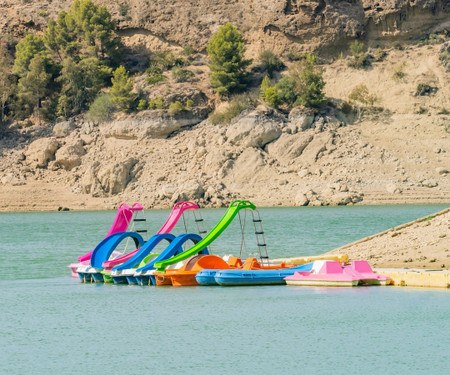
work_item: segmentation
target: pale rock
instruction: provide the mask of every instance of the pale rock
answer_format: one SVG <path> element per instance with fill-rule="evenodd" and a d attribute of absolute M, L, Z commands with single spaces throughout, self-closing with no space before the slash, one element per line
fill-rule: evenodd
<path fill-rule="evenodd" d="M 80 139 L 73 143 L 64 145 L 60 148 L 59 148 L 55 154 L 55 158 L 54 165 L 62 168 L 68 171 L 80 165 L 81 165 L 81 156 L 85 155 L 85 150 L 83 147 L 83 141 Z"/>
<path fill-rule="evenodd" d="M 267 152 L 273 157 L 285 165 L 289 164 L 292 160 L 301 156 L 305 149 L 311 142 L 313 139 L 313 134 L 312 129 L 304 132 L 293 134 L 284 133 L 274 142 L 270 143 L 267 147 Z"/>
<path fill-rule="evenodd" d="M 283 121 L 279 116 L 268 116 L 256 110 L 255 110 L 241 114 L 227 129 L 226 136 L 229 142 L 234 145 L 240 145 L 246 147 L 258 147 L 262 148 L 269 143 L 279 138 L 282 133 Z"/>
<path fill-rule="evenodd" d="M 76 128 L 75 124 L 71 121 L 63 121 L 54 125 L 53 130 L 53 135 L 58 138 L 62 137 L 66 137 Z"/>
<path fill-rule="evenodd" d="M 196 180 L 191 180 L 179 186 L 171 200 L 177 197 L 176 201 L 197 201 L 204 197 L 205 191 L 203 186 L 204 184 Z"/>
<path fill-rule="evenodd" d="M 29 146 L 25 153 L 26 161 L 27 164 L 39 168 L 46 168 L 49 162 L 54 159 L 55 153 L 59 146 L 59 142 L 54 138 L 41 138 L 32 142 Z"/>
<path fill-rule="evenodd" d="M 426 179 L 421 182 L 422 186 L 430 188 L 434 188 L 434 187 L 438 186 L 438 182 L 436 180 L 432 179 Z"/>
<path fill-rule="evenodd" d="M 288 119 L 289 119 L 287 126 L 291 131 L 291 133 L 296 133 L 299 131 L 303 131 L 312 127 L 314 120 L 314 114 L 311 110 L 303 106 L 299 106 L 294 108 L 290 111 Z"/>
<path fill-rule="evenodd" d="M 295 206 L 307 206 L 309 203 L 309 201 L 305 194 L 301 192 L 298 192 L 295 197 Z"/>
<path fill-rule="evenodd" d="M 125 189 L 132 178 L 132 169 L 138 161 L 132 157 L 117 163 L 112 163 L 104 165 L 97 162 L 92 165 L 86 172 L 81 181 L 83 192 L 92 194 L 94 196 L 108 196 L 115 195 L 121 192 Z"/>
<path fill-rule="evenodd" d="M 392 183 L 387 183 L 385 187 L 387 192 L 390 194 L 400 194 L 402 191 L 396 184 Z"/>
<path fill-rule="evenodd" d="M 446 169 L 442 167 L 438 167 L 437 166 L 436 171 L 439 175 L 444 175 L 449 173 L 450 172 Z"/>

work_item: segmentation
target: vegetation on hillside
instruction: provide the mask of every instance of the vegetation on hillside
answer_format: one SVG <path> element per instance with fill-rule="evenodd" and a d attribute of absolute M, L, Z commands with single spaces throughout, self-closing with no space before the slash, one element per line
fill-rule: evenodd
<path fill-rule="evenodd" d="M 198 102 L 170 90 L 199 80 L 198 74 L 205 74 L 197 65 L 206 65 L 205 56 L 196 53 L 190 45 L 184 46 L 178 55 L 170 51 L 151 52 L 148 57 L 148 65 L 132 71 L 141 77 L 139 82 L 126 68 L 127 61 L 124 57 L 124 47 L 116 31 L 117 23 L 104 6 L 97 5 L 93 0 L 74 0 L 70 10 L 60 12 L 55 20 L 50 19 L 42 35 L 27 35 L 15 45 L 15 52 L 11 48 L 14 44 L 0 40 L 0 124 L 27 119 L 40 122 L 86 114 L 93 121 L 106 121 L 113 118 L 114 113 L 165 109 L 170 116 L 194 110 Z M 282 59 L 269 49 L 262 51 L 255 62 L 246 58 L 246 44 L 243 34 L 232 23 L 226 23 L 218 29 L 205 47 L 209 60 L 209 83 L 218 101 L 227 101 L 228 105 L 210 116 L 212 123 L 229 122 L 244 109 L 262 102 L 271 107 L 287 111 L 296 106 L 305 106 L 318 113 L 325 103 L 323 72 L 314 54 L 303 55 L 289 50 Z M 372 64 L 383 60 L 387 53 L 383 49 L 368 50 L 362 41 L 354 40 L 349 47 L 350 56 L 346 63 L 353 69 L 367 69 Z M 377 98 L 371 94 L 365 85 L 360 85 L 351 92 L 346 103 L 341 107 L 350 111 L 353 106 L 373 106 Z M 439 88 L 423 83 L 418 84 L 416 96 L 434 95 Z M 397 83 L 407 79 L 404 63 L 394 70 L 392 77 Z M 448 70 L 450 48 L 445 47 L 438 56 Z M 426 40 L 427 44 L 443 43 L 444 38 L 433 34 Z M 121 5 L 120 14 L 126 16 L 129 8 Z M 254 97 L 259 86 L 259 98 Z"/>

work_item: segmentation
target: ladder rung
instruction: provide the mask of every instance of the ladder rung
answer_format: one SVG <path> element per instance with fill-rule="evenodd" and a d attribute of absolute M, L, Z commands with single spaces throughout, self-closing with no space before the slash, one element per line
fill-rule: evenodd
<path fill-rule="evenodd" d="M 137 233 L 147 233 L 147 230 L 136 230 Z"/>
<path fill-rule="evenodd" d="M 262 256 L 259 258 L 264 259 L 269 259 L 269 256 Z"/>
<path fill-rule="evenodd" d="M 195 222 L 201 222 L 204 220 L 202 219 L 195 219 Z"/>
<path fill-rule="evenodd" d="M 262 220 L 260 219 L 253 219 L 253 222 L 256 222 L 254 223 L 258 222 L 262 222 Z"/>
<path fill-rule="evenodd" d="M 262 231 L 260 232 L 256 231 L 255 234 L 257 235 L 261 235 L 265 233 Z"/>
<path fill-rule="evenodd" d="M 207 233 L 207 231 L 200 231 L 199 234 L 203 234 Z"/>
<path fill-rule="evenodd" d="M 132 219 L 136 222 L 143 222 L 147 220 L 144 218 L 139 218 L 137 219 Z"/>
<path fill-rule="evenodd" d="M 258 244 L 259 248 L 260 247 L 268 246 L 266 244 Z"/>

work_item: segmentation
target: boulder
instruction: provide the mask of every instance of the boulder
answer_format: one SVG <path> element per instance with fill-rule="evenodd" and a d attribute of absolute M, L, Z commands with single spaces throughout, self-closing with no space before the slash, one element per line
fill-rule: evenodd
<path fill-rule="evenodd" d="M 94 163 L 86 172 L 81 180 L 83 192 L 88 193 L 94 196 L 109 196 L 118 194 L 124 190 L 133 177 L 132 170 L 137 162 L 137 160 L 133 158 L 129 158 L 123 161 L 104 165 L 102 165 L 98 162 Z"/>
<path fill-rule="evenodd" d="M 54 125 L 53 130 L 53 135 L 58 138 L 67 136 L 76 128 L 75 124 L 71 121 L 63 121 Z"/>
<path fill-rule="evenodd" d="M 290 129 L 292 133 L 296 133 L 299 131 L 303 131 L 312 127 L 314 122 L 314 113 L 309 109 L 305 107 L 301 106 L 296 106 L 298 107 L 293 108 L 289 114 L 287 127 Z"/>
<path fill-rule="evenodd" d="M 75 167 L 81 165 L 81 156 L 85 155 L 85 150 L 83 146 L 83 141 L 80 139 L 71 144 L 67 144 L 58 149 L 55 156 L 54 166 L 62 168 L 69 171 Z"/>
<path fill-rule="evenodd" d="M 279 161 L 284 164 L 288 164 L 294 159 L 298 157 L 302 154 L 305 149 L 313 139 L 313 132 L 311 129 L 310 131 L 294 134 L 290 134 L 284 133 L 275 141 L 267 146 L 267 152 Z"/>
<path fill-rule="evenodd" d="M 41 138 L 36 140 L 31 143 L 25 153 L 26 161 L 27 164 L 38 168 L 46 168 L 50 160 L 54 160 L 55 153 L 59 146 L 59 142 L 55 138 L 51 137 L 52 138 Z"/>
<path fill-rule="evenodd" d="M 277 139 L 282 133 L 282 129 L 284 125 L 283 119 L 279 116 L 274 114 L 270 115 L 266 115 L 263 111 L 256 110 L 246 111 L 236 118 L 228 128 L 226 134 L 226 136 L 229 142 L 234 145 L 240 145 L 246 147 L 257 147 L 262 148 L 269 143 Z"/>
<path fill-rule="evenodd" d="M 140 113 L 138 118 L 117 120 L 107 124 L 102 125 L 101 130 L 102 134 L 106 137 L 113 137 L 119 139 L 135 139 L 152 138 L 161 139 L 166 138 L 171 134 L 181 129 L 182 127 L 194 125 L 202 121 L 202 118 L 196 117 L 189 113 L 183 113 L 183 112 L 176 117 L 170 117 L 163 111 L 153 110 L 155 111 L 144 111 Z"/>

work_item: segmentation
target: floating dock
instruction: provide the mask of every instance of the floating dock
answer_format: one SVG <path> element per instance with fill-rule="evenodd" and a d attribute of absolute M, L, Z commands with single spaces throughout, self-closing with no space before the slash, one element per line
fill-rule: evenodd
<path fill-rule="evenodd" d="M 392 280 L 390 285 L 397 286 L 421 287 L 438 288 L 450 288 L 450 270 L 434 270 L 412 269 L 398 269 L 384 268 L 382 269 L 374 269 L 374 272 L 387 276 Z"/>

